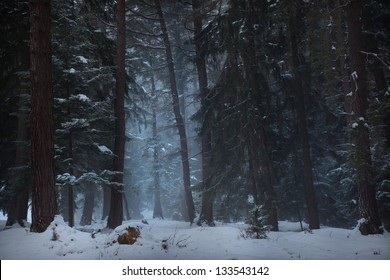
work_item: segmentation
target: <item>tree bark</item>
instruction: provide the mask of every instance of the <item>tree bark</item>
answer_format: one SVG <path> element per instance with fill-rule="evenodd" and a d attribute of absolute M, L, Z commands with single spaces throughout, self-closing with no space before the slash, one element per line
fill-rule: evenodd
<path fill-rule="evenodd" d="M 246 120 L 249 124 L 250 130 L 246 133 L 247 143 L 252 146 L 248 147 L 251 164 L 254 169 L 253 180 L 253 193 L 255 202 L 263 201 L 264 209 L 268 217 L 266 222 L 270 226 L 272 231 L 279 231 L 277 216 L 277 211 L 275 199 L 273 178 L 272 171 L 272 164 L 268 155 L 267 138 L 265 131 L 264 124 L 258 122 L 258 117 L 254 123 L 254 116 L 247 115 Z M 256 47 L 253 26 L 253 18 L 255 18 L 255 14 L 253 2 L 249 1 L 246 8 L 248 13 L 245 18 L 246 22 L 246 31 L 247 29 L 246 40 L 242 41 L 243 47 L 240 49 L 243 60 L 245 75 L 249 82 L 251 94 L 251 100 L 254 106 L 260 111 L 264 110 L 269 106 L 264 106 L 264 101 L 267 97 L 264 95 L 270 92 L 266 79 L 260 70 L 257 61 Z M 262 199 L 256 196 L 258 193 L 257 186 L 261 185 L 259 181 L 260 173 L 264 178 L 264 185 L 261 191 Z"/>
<path fill-rule="evenodd" d="M 319 229 L 320 227 L 318 208 L 314 189 L 313 180 L 312 165 L 310 153 L 310 147 L 305 108 L 304 78 L 300 72 L 301 64 L 299 58 L 299 52 L 298 47 L 299 41 L 299 32 L 300 24 L 299 20 L 304 15 L 300 14 L 298 5 L 295 1 L 291 6 L 290 17 L 290 21 L 289 25 L 290 29 L 290 39 L 292 60 L 293 82 L 293 90 L 295 95 L 297 110 L 297 118 L 300 141 L 302 145 L 302 157 L 304 165 L 304 185 L 306 202 L 308 211 L 309 223 L 310 229 Z"/>
<path fill-rule="evenodd" d="M 108 216 L 110 207 L 111 195 L 111 190 L 109 187 L 105 186 L 102 187 L 103 195 L 103 203 L 102 216 L 102 220 L 104 220 L 109 217 Z"/>
<path fill-rule="evenodd" d="M 163 12 L 161 6 L 160 0 L 155 0 L 155 4 L 161 28 L 164 45 L 166 54 L 166 58 L 168 67 L 171 90 L 173 107 L 176 123 L 178 130 L 180 141 L 181 154 L 183 174 L 184 193 L 186 205 L 186 211 L 184 211 L 185 216 L 185 220 L 189 221 L 192 224 L 195 217 L 195 209 L 192 194 L 190 187 L 190 171 L 188 155 L 188 149 L 186 132 L 183 117 L 180 111 L 180 105 L 178 93 L 177 88 L 176 78 L 174 66 L 172 53 L 167 29 Z"/>
<path fill-rule="evenodd" d="M 161 170 L 159 155 L 158 141 L 157 124 L 157 118 L 156 107 L 158 102 L 158 98 L 155 94 L 155 83 L 154 76 L 151 77 L 152 89 L 152 95 L 153 93 L 152 102 L 152 116 L 153 120 L 152 127 L 152 135 L 154 143 L 154 165 L 153 169 L 154 175 L 154 203 L 153 218 L 159 218 L 164 219 L 162 207 L 161 202 L 161 197 L 160 174 L 160 168 Z"/>
<path fill-rule="evenodd" d="M 71 227 L 75 226 L 74 225 L 74 202 L 73 185 L 69 183 L 66 187 L 67 187 L 68 201 L 67 199 L 68 205 L 68 225 Z M 68 158 L 72 160 L 69 164 L 69 173 L 72 177 L 74 173 L 73 164 L 74 163 L 73 156 L 73 134 L 72 129 L 70 129 L 68 137 Z M 67 81 L 67 97 L 69 98 L 71 97 L 70 90 L 70 83 L 71 82 Z M 71 105 L 68 105 L 67 112 L 69 118 L 71 118 L 72 110 Z"/>
<path fill-rule="evenodd" d="M 84 206 L 82 216 L 80 221 L 80 225 L 82 226 L 87 225 L 91 225 L 93 213 L 95 196 L 96 189 L 95 185 L 90 185 L 90 183 L 86 183 L 88 184 L 84 186 L 85 191 L 84 192 Z"/>
<path fill-rule="evenodd" d="M 362 15 L 362 4 L 360 0 L 351 0 L 347 6 L 348 39 L 351 70 L 352 102 L 352 110 L 354 123 L 352 124 L 351 141 L 353 145 L 353 159 L 355 166 L 357 177 L 358 198 L 359 198 L 358 206 L 360 215 L 364 220 L 360 228 L 361 234 L 373 234 L 382 233 L 381 223 L 378 210 L 376 198 L 376 193 L 373 181 L 373 171 L 370 148 L 369 132 L 366 113 L 368 106 L 368 97 L 367 82 L 364 56 L 361 52 L 363 49 L 363 41 L 361 17 Z"/>
<path fill-rule="evenodd" d="M 117 3 L 117 60 L 116 79 L 116 92 L 114 109 L 115 111 L 115 139 L 113 171 L 118 173 L 115 176 L 114 181 L 115 185 L 111 187 L 111 196 L 110 209 L 108 218 L 107 227 L 113 229 L 122 224 L 123 216 L 123 178 L 124 164 L 125 142 L 125 122 L 124 99 L 126 88 L 125 59 L 126 38 L 125 37 L 125 0 L 118 0 Z"/>
<path fill-rule="evenodd" d="M 22 174 L 18 172 L 17 174 L 19 178 L 21 186 L 17 185 L 13 186 L 17 188 L 16 192 L 10 202 L 7 212 L 7 217 L 6 226 L 11 226 L 17 222 L 19 223 L 19 225 L 24 227 L 24 221 L 27 220 L 29 192 L 30 187 L 27 185 L 29 181 L 26 177 L 26 170 Z M 28 134 L 27 123 L 28 117 L 22 95 L 24 90 L 20 89 L 19 97 L 18 112 L 18 127 L 16 147 L 15 168 L 19 168 L 22 167 L 27 168 L 29 162 L 27 144 L 28 138 Z M 27 175 L 30 175 L 29 171 Z"/>
<path fill-rule="evenodd" d="M 31 89 L 31 123 L 32 175 L 33 179 L 32 198 L 32 218 L 31 231 L 36 232 L 41 232 L 45 231 L 54 218 L 56 210 L 56 199 L 55 184 L 53 162 L 54 149 L 53 144 L 53 97 L 52 74 L 51 49 L 51 0 L 29 0 L 30 16 L 30 54 L 31 62 L 30 77 L 31 81 L 30 85 Z"/>
<path fill-rule="evenodd" d="M 206 223 L 209 225 L 214 225 L 213 211 L 214 193 L 210 185 L 211 181 L 210 166 L 210 155 L 212 147 L 211 143 L 212 139 L 210 130 L 207 126 L 201 136 L 202 158 L 202 206 L 199 219 L 198 224 Z M 201 103 L 202 107 L 206 106 L 209 92 L 205 57 L 202 51 L 199 39 L 202 29 L 202 11 L 201 13 L 202 3 L 198 0 L 192 0 L 192 11 L 194 26 L 194 39 L 196 55 L 196 61 L 195 59 L 198 75 L 198 80 Z M 203 116 L 203 121 L 206 123 L 211 120 L 206 119 L 209 116 Z"/>
<path fill-rule="evenodd" d="M 157 121 L 155 105 L 156 101 L 154 101 L 153 109 L 153 125 L 152 130 L 153 128 L 154 150 L 154 171 L 153 169 L 154 175 L 154 205 L 153 218 L 159 218 L 163 219 L 163 213 L 161 204 L 160 181 L 160 168 L 159 155 L 157 143 Z"/>

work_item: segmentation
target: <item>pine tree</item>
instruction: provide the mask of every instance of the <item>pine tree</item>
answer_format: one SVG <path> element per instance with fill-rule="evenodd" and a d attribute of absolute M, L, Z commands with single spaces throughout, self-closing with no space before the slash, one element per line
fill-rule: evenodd
<path fill-rule="evenodd" d="M 299 23 L 299 19 L 303 19 L 303 15 L 299 13 L 299 5 L 296 0 L 291 6 L 290 22 L 289 26 L 290 30 L 290 35 L 292 58 L 293 88 L 296 98 L 295 100 L 297 108 L 297 123 L 298 121 L 300 139 L 302 147 L 302 157 L 304 164 L 304 182 L 306 201 L 309 218 L 309 225 L 310 229 L 317 229 L 320 227 L 319 216 L 313 182 L 312 165 L 310 150 L 309 136 L 308 132 L 305 108 L 305 93 L 304 78 L 300 70 L 303 65 L 300 63 L 298 46 L 299 42 L 299 27 L 303 25 Z"/>
<path fill-rule="evenodd" d="M 195 209 L 191 190 L 190 171 L 188 151 L 188 146 L 185 126 L 184 122 L 183 117 L 180 111 L 180 106 L 179 97 L 177 89 L 177 85 L 172 52 L 165 20 L 163 12 L 161 6 L 160 0 L 155 0 L 155 4 L 158 17 L 160 23 L 166 56 L 166 60 L 168 65 L 169 77 L 171 90 L 173 110 L 180 139 L 180 144 L 182 163 L 183 173 L 184 195 L 185 205 L 186 211 L 184 212 L 186 215 L 186 220 L 193 224 L 195 216 Z"/>
<path fill-rule="evenodd" d="M 126 43 L 125 22 L 125 0 L 119 0 L 117 4 L 117 63 L 116 78 L 115 109 L 115 144 L 114 153 L 115 155 L 113 167 L 113 171 L 117 173 L 114 180 L 117 184 L 111 188 L 111 198 L 110 209 L 108 218 L 107 227 L 113 229 L 122 224 L 123 216 L 123 177 L 124 165 L 125 143 L 125 118 L 124 103 L 126 87 L 125 56 Z"/>
<path fill-rule="evenodd" d="M 53 164 L 53 99 L 51 49 L 51 0 L 32 0 L 29 2 L 30 12 L 30 53 L 31 65 L 30 76 L 31 82 L 30 86 L 31 90 L 31 123 L 32 175 L 33 179 L 32 198 L 32 216 L 31 231 L 36 232 L 44 232 L 54 218 L 56 210 L 56 203 L 55 182 Z"/>
<path fill-rule="evenodd" d="M 346 8 L 347 12 L 348 32 L 349 52 L 351 64 L 352 105 L 353 119 L 351 137 L 351 141 L 353 145 L 353 159 L 357 176 L 356 180 L 358 192 L 358 204 L 360 216 L 363 220 L 359 228 L 362 234 L 375 234 L 383 232 L 379 215 L 376 198 L 373 176 L 372 162 L 370 148 L 369 132 L 367 114 L 368 103 L 367 76 L 364 56 L 362 52 L 364 44 L 364 40 L 362 34 L 362 24 L 361 20 L 362 4 L 360 0 L 354 0 L 349 2 Z"/>
<path fill-rule="evenodd" d="M 201 134 L 202 158 L 202 206 L 199 219 L 198 224 L 205 222 L 209 225 L 214 225 L 213 210 L 214 191 L 212 189 L 210 185 L 211 180 L 210 177 L 210 162 L 211 142 L 212 142 L 210 129 L 204 129 L 204 133 Z M 192 11 L 194 26 L 194 40 L 196 56 L 195 61 L 197 69 L 198 75 L 199 93 L 202 105 L 206 106 L 207 99 L 209 94 L 208 83 L 205 54 L 201 47 L 200 36 L 201 37 L 203 16 L 202 9 L 203 9 L 201 1 L 193 0 L 192 3 Z M 207 120 L 206 115 L 203 120 Z"/>

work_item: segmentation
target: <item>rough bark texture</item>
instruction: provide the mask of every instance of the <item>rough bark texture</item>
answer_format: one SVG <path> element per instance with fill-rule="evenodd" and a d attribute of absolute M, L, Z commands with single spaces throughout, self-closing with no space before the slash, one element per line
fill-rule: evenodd
<path fill-rule="evenodd" d="M 346 115 L 346 122 L 349 123 L 352 121 L 351 108 L 351 103 L 350 88 L 348 76 L 347 55 L 348 50 L 346 49 L 345 34 L 345 25 L 343 24 L 345 21 L 343 17 L 342 9 L 336 9 L 335 12 L 336 12 L 334 20 L 335 24 L 336 39 L 337 45 L 337 49 L 341 50 L 341 52 L 338 59 L 339 63 L 339 70 L 338 74 L 339 74 L 341 80 L 344 97 L 344 108 Z M 335 0 L 335 6 L 339 8 L 342 4 L 339 0 Z"/>
<path fill-rule="evenodd" d="M 180 141 L 181 154 L 183 174 L 184 193 L 187 211 L 184 211 L 185 219 L 192 224 L 195 217 L 195 209 L 192 194 L 190 187 L 190 171 L 188 155 L 188 149 L 186 132 L 184 123 L 183 118 L 180 112 L 180 106 L 179 97 L 177 89 L 176 79 L 172 53 L 167 29 L 164 16 L 162 10 L 160 0 L 155 0 L 155 4 L 162 32 L 163 40 L 166 54 L 166 58 L 168 67 L 171 90 L 173 106 L 173 109 L 178 130 Z"/>
<path fill-rule="evenodd" d="M 56 207 L 55 184 L 53 166 L 53 98 L 52 75 L 51 52 L 51 35 L 50 31 L 51 21 L 51 2 L 47 0 L 39 1 L 35 0 L 29 2 L 30 12 L 30 45 L 31 67 L 30 73 L 31 85 L 31 125 L 32 173 L 33 177 L 32 200 L 32 218 L 31 231 L 36 232 L 41 232 L 45 231 L 54 218 Z"/>
<path fill-rule="evenodd" d="M 114 181 L 117 185 L 112 186 L 111 193 L 110 211 L 109 212 L 107 227 L 113 229 L 122 224 L 123 216 L 123 179 L 124 163 L 125 141 L 125 122 L 124 101 L 124 97 L 126 88 L 125 69 L 125 4 L 125 0 L 118 0 L 117 3 L 117 59 L 116 82 L 116 95 L 114 108 L 115 112 L 115 143 L 114 152 L 115 154 L 113 166 L 113 170 L 118 173 L 115 177 Z"/>
<path fill-rule="evenodd" d="M 290 27 L 290 32 L 293 78 L 293 90 L 295 95 L 297 110 L 297 119 L 300 138 L 302 145 L 302 157 L 304 165 L 304 185 L 306 202 L 308 211 L 309 225 L 310 229 L 318 229 L 320 226 L 318 210 L 314 188 L 313 181 L 312 164 L 311 160 L 309 138 L 307 125 L 305 107 L 304 78 L 300 72 L 301 62 L 300 64 L 298 47 L 299 41 L 299 30 L 300 26 L 299 21 L 303 16 L 299 11 L 298 4 L 294 3 L 291 7 L 289 29 Z"/>
<path fill-rule="evenodd" d="M 361 18 L 362 8 L 362 2 L 357 0 L 353 0 L 348 3 L 347 8 L 348 37 L 351 72 L 352 100 L 352 108 L 354 123 L 353 130 L 351 133 L 351 140 L 354 146 L 353 155 L 353 159 L 357 175 L 357 179 L 358 196 L 359 200 L 358 204 L 360 216 L 365 220 L 360 229 L 362 234 L 373 234 L 382 233 L 381 224 L 377 205 L 375 188 L 373 182 L 373 173 L 370 148 L 369 132 L 368 128 L 366 112 L 368 107 L 368 96 L 365 63 L 365 57 L 361 52 L 363 49 L 363 42 Z"/>
<path fill-rule="evenodd" d="M 202 154 L 202 206 L 198 224 L 206 223 L 209 225 L 214 225 L 213 211 L 214 193 L 210 185 L 210 154 L 212 146 L 211 143 L 212 140 L 210 131 L 207 127 L 201 136 Z M 205 58 L 200 46 L 199 37 L 202 30 L 202 14 L 201 9 L 202 3 L 198 0 L 193 0 L 192 2 L 194 29 L 194 39 L 196 55 L 196 64 L 198 75 L 198 82 L 202 107 L 206 105 L 209 92 L 208 87 L 208 81 Z M 208 118 L 205 115 L 204 118 Z"/>

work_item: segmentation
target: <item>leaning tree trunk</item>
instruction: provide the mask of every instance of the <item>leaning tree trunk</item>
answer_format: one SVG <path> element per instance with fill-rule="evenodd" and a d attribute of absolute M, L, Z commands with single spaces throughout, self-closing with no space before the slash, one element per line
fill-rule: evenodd
<path fill-rule="evenodd" d="M 373 172 L 370 148 L 369 131 L 366 113 L 368 106 L 368 94 L 364 54 L 360 53 L 363 51 L 363 42 L 361 18 L 362 8 L 362 3 L 358 0 L 351 0 L 347 6 L 348 39 L 351 70 L 352 100 L 352 105 L 353 119 L 351 137 L 351 141 L 353 145 L 353 160 L 356 171 L 356 177 L 358 192 L 358 204 L 360 216 L 365 220 L 360 226 L 360 230 L 363 235 L 382 233 L 381 223 L 377 205 L 376 194 L 373 179 Z"/>
<path fill-rule="evenodd" d="M 190 171 L 188 153 L 188 149 L 186 132 L 184 123 L 183 118 L 180 111 L 180 105 L 178 93 L 177 88 L 176 79 L 171 48 L 167 29 L 164 16 L 162 10 L 160 0 L 155 0 L 155 4 L 157 11 L 162 32 L 163 40 L 166 54 L 166 58 L 168 67 L 171 90 L 173 105 L 173 109 L 176 121 L 176 127 L 177 125 L 180 141 L 181 154 L 183 174 L 184 193 L 187 211 L 184 211 L 185 216 L 186 220 L 192 223 L 195 217 L 195 209 L 192 194 L 190 187 Z"/>
<path fill-rule="evenodd" d="M 54 218 L 56 210 L 55 179 L 54 180 L 53 157 L 54 152 L 53 141 L 53 98 L 51 48 L 51 34 L 50 30 L 51 22 L 51 0 L 29 0 L 30 14 L 30 52 L 31 64 L 30 77 L 31 81 L 30 85 L 31 91 L 31 124 L 32 176 L 33 180 L 32 195 L 32 218 L 31 231 L 36 232 L 41 232 L 45 231 Z"/>
<path fill-rule="evenodd" d="M 209 127 L 206 125 L 201 136 L 202 154 L 202 206 L 198 224 L 205 222 L 209 225 L 214 225 L 213 211 L 214 193 L 210 185 L 211 180 L 210 177 L 210 155 L 212 146 L 211 145 L 211 133 Z M 201 13 L 202 3 L 198 0 L 192 0 L 192 11 L 194 26 L 194 39 L 196 55 L 196 61 L 195 59 L 198 75 L 198 79 L 201 103 L 203 107 L 207 105 L 207 100 L 209 92 L 208 87 L 208 82 L 205 57 L 202 51 L 199 37 L 202 30 L 202 11 Z M 208 116 L 204 115 L 203 118 L 204 123 L 209 122 Z"/>
<path fill-rule="evenodd" d="M 308 212 L 310 229 L 319 229 L 320 227 L 318 208 L 314 188 L 313 181 L 312 164 L 310 154 L 310 148 L 308 131 L 306 119 L 304 85 L 304 78 L 301 74 L 299 68 L 302 66 L 299 59 L 299 49 L 298 51 L 300 22 L 299 20 L 303 15 L 299 13 L 298 3 L 294 2 L 291 8 L 289 28 L 290 26 L 290 33 L 292 61 L 293 79 L 293 89 L 295 96 L 297 108 L 297 119 L 300 138 L 302 146 L 304 169 L 304 183 L 305 195 Z"/>

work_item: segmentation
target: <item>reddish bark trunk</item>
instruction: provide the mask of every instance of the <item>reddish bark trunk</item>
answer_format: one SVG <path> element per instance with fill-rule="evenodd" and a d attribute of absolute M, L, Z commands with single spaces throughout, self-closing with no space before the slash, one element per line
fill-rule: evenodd
<path fill-rule="evenodd" d="M 124 97 L 126 88 L 125 65 L 125 49 L 126 45 L 125 34 L 125 0 L 117 0 L 117 58 L 116 83 L 116 92 L 114 109 L 115 111 L 115 140 L 113 170 L 114 171 L 119 173 L 115 175 L 114 182 L 117 184 L 111 187 L 111 199 L 107 227 L 113 229 L 122 224 L 123 216 L 123 178 L 124 164 L 125 142 L 125 122 Z"/>
<path fill-rule="evenodd" d="M 54 218 L 56 206 L 55 183 L 53 165 L 53 94 L 52 79 L 51 46 L 51 2 L 48 0 L 35 0 L 29 2 L 30 12 L 30 47 L 31 65 L 30 76 L 31 82 L 30 86 L 31 90 L 31 136 L 33 188 L 32 189 L 32 218 L 31 231 L 36 232 L 41 232 L 45 231 Z"/>
<path fill-rule="evenodd" d="M 357 183 L 359 203 L 358 204 L 360 216 L 365 220 L 360 229 L 362 234 L 373 234 L 382 233 L 381 223 L 376 198 L 376 193 L 373 181 L 373 174 L 370 147 L 369 133 L 366 112 L 368 108 L 368 94 L 364 54 L 360 53 L 363 49 L 363 42 L 361 18 L 362 8 L 362 3 L 358 0 L 351 0 L 347 6 L 348 38 L 351 69 L 352 101 L 352 117 L 356 125 L 351 133 L 351 140 L 354 145 L 353 155 L 357 176 Z"/>

